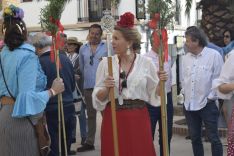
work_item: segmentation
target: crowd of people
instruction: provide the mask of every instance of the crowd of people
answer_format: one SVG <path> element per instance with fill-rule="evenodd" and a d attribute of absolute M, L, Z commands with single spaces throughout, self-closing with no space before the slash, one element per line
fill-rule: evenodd
<path fill-rule="evenodd" d="M 112 36 L 112 60 L 113 76 L 109 76 L 107 55 L 108 51 L 106 42 L 102 40 L 103 31 L 99 24 L 90 25 L 86 43 L 79 42 L 77 37 L 61 34 L 61 40 L 65 43 L 59 50 L 60 67 L 58 79 L 56 65 L 51 59 L 52 39 L 43 32 L 36 33 L 29 40 L 26 26 L 23 20 L 23 10 L 17 7 L 8 12 L 3 13 L 4 20 L 3 24 L 4 46 L 0 53 L 0 63 L 1 67 L 0 78 L 0 147 L 1 155 L 8 156 L 39 156 L 38 142 L 33 125 L 45 114 L 51 141 L 49 156 L 58 156 L 60 151 L 58 137 L 59 133 L 58 126 L 58 94 L 62 94 L 62 99 L 64 115 L 64 124 L 66 131 L 66 138 L 67 152 L 62 147 L 62 156 L 66 152 L 70 155 L 74 155 L 78 152 L 83 152 L 95 150 L 96 119 L 97 111 L 101 111 L 102 116 L 101 137 L 101 156 L 113 156 L 114 152 L 111 108 L 111 104 L 109 95 L 111 88 L 114 88 L 119 149 L 119 156 L 156 156 L 156 150 L 153 142 L 157 123 L 159 124 L 159 134 L 160 156 L 164 155 L 162 122 L 161 113 L 160 91 L 159 82 L 165 82 L 167 117 L 167 128 L 168 150 L 170 154 L 170 144 L 172 137 L 173 115 L 172 84 L 172 65 L 170 56 L 164 64 L 164 71 L 159 71 L 159 49 L 154 43 L 152 34 L 151 43 L 152 49 L 144 55 L 139 54 L 141 41 L 141 35 L 134 25 L 134 15 L 129 12 L 122 15 L 114 28 Z M 223 33 L 224 39 L 224 47 L 217 47 L 223 52 L 218 52 L 212 45 L 207 42 L 207 38 L 203 31 L 195 26 L 189 26 L 185 32 L 185 45 L 187 52 L 183 57 L 182 63 L 181 92 L 184 97 L 184 112 L 189 131 L 194 156 L 201 156 L 205 155 L 202 143 L 202 125 L 204 124 L 211 146 L 212 156 L 223 156 L 223 149 L 218 132 L 218 125 L 219 109 L 217 105 L 218 99 L 232 99 L 234 87 L 234 79 L 233 75 L 234 45 L 232 30 L 228 30 Z M 230 102 L 224 108 L 233 108 L 228 118 L 228 156 L 234 155 L 234 108 Z M 79 122 L 81 146 L 75 150 L 71 150 L 71 145 L 76 142 L 77 116 L 78 114 Z M 64 145 L 65 140 L 61 139 Z"/>

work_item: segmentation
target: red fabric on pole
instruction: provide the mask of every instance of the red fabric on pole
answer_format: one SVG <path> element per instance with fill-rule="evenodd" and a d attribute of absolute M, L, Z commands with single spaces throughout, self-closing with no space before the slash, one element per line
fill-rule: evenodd
<path fill-rule="evenodd" d="M 163 48 L 165 60 L 167 63 L 168 59 L 168 36 L 167 31 L 165 28 L 161 30 L 163 44 Z"/>
<path fill-rule="evenodd" d="M 152 35 L 153 35 L 153 41 L 154 45 L 158 50 L 160 46 L 160 39 L 159 35 L 157 31 L 154 31 Z"/>
<path fill-rule="evenodd" d="M 153 36 L 155 47 L 157 47 L 158 50 L 160 46 L 160 39 L 158 31 L 159 31 L 158 26 L 158 22 L 160 22 L 160 13 L 155 13 L 154 17 L 150 20 L 148 24 L 151 29 L 154 29 Z M 164 28 L 162 28 L 161 31 L 163 46 L 164 58 L 167 63 L 168 60 L 168 37 L 167 30 Z"/>
<path fill-rule="evenodd" d="M 152 29 L 156 29 L 157 27 L 157 25 L 160 19 L 160 13 L 156 13 L 154 17 L 155 18 L 151 18 L 153 19 L 149 21 L 149 27 Z"/>
<path fill-rule="evenodd" d="M 55 52 L 53 44 L 51 46 L 50 58 L 51 62 L 55 62 Z M 54 40 L 54 36 L 52 36 L 52 42 Z"/>
<path fill-rule="evenodd" d="M 50 58 L 53 63 L 56 59 L 56 64 L 60 64 L 59 65 L 60 70 L 62 66 L 61 65 L 60 61 L 58 60 L 59 58 L 59 50 L 63 45 L 64 47 L 64 40 L 61 40 L 61 33 L 63 33 L 64 29 L 64 28 L 61 23 L 59 19 L 55 19 L 52 17 L 50 17 L 50 22 L 56 25 L 59 31 L 55 34 L 52 34 L 52 32 L 48 32 L 46 33 L 47 35 L 52 36 L 52 43 L 50 57 Z M 56 56 L 55 54 L 56 51 Z"/>
<path fill-rule="evenodd" d="M 161 31 L 162 39 L 163 48 L 164 58 L 167 63 L 168 60 L 168 38 L 167 31 L 166 29 L 162 29 Z M 159 32 L 155 30 L 152 35 L 153 35 L 153 39 L 154 45 L 158 50 L 160 47 L 160 41 Z"/>

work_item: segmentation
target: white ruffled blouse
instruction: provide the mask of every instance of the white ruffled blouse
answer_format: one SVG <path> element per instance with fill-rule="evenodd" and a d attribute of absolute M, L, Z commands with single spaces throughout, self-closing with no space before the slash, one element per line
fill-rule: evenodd
<path fill-rule="evenodd" d="M 123 88 L 121 95 L 120 95 L 119 90 L 119 60 L 117 55 L 112 56 L 113 75 L 115 82 L 114 93 L 115 91 L 115 98 L 117 99 L 121 96 L 124 99 L 133 99 L 131 100 L 139 99 L 148 102 L 152 105 L 155 106 L 159 106 L 160 101 L 160 97 L 156 95 L 156 88 L 158 84 L 159 80 L 157 75 L 157 71 L 156 67 L 152 62 L 151 60 L 145 57 L 138 54 L 137 54 L 135 62 L 132 70 L 127 78 L 127 88 Z M 108 64 L 106 56 L 100 63 L 97 70 L 96 77 L 96 83 L 92 94 L 93 106 L 96 110 L 104 110 L 107 103 L 110 101 L 109 98 L 103 101 L 98 100 L 96 96 L 99 90 L 105 87 L 104 85 L 104 81 L 105 79 L 108 75 Z"/>
<path fill-rule="evenodd" d="M 212 86 L 213 86 L 212 88 L 217 90 L 217 94 L 219 98 L 224 99 L 231 99 L 231 96 L 232 98 L 234 92 L 233 91 L 227 94 L 225 94 L 221 93 L 218 89 L 218 86 L 222 85 L 220 84 L 229 83 L 234 83 L 234 50 L 232 50 L 229 54 L 229 56 L 227 60 L 225 62 L 222 68 L 219 78 L 215 79 L 213 82 Z"/>

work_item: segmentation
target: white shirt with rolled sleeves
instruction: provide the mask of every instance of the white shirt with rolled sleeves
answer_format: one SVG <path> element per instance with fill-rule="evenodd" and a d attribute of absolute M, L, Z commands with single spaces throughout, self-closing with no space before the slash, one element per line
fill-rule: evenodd
<path fill-rule="evenodd" d="M 223 60 L 222 57 L 217 51 L 210 48 L 204 47 L 202 51 L 202 52 L 197 55 L 195 55 L 191 53 L 190 52 L 185 55 L 182 62 L 182 94 L 183 92 L 185 98 L 184 105 L 186 110 L 189 111 L 196 111 L 201 109 L 206 106 L 207 102 L 207 99 L 215 100 L 218 98 L 215 90 L 212 89 L 212 81 L 217 78 L 219 77 L 221 69 L 223 64 Z"/>
<path fill-rule="evenodd" d="M 167 93 L 171 92 L 172 82 L 172 78 L 171 63 L 171 58 L 168 54 L 168 61 L 165 61 L 164 64 L 164 69 L 168 75 L 168 78 L 166 82 L 165 81 L 165 85 L 166 93 Z M 157 53 L 155 53 L 151 48 L 151 51 L 150 51 L 143 56 L 145 56 L 152 59 L 153 62 L 156 66 L 158 71 L 159 69 L 159 58 Z"/>
<path fill-rule="evenodd" d="M 219 92 L 218 87 L 219 86 L 222 84 L 229 83 L 234 83 L 234 50 L 232 50 L 229 54 L 229 56 L 227 60 L 225 62 L 223 66 L 219 77 L 213 81 L 213 89 L 216 89 L 217 90 L 217 94 L 219 98 L 223 99 L 227 99 L 228 100 L 232 98 L 234 92 L 233 91 L 227 94 L 222 94 L 224 93 Z"/>
<path fill-rule="evenodd" d="M 168 75 L 168 78 L 166 82 L 165 83 L 165 92 L 167 93 L 171 92 L 172 82 L 172 78 L 171 63 L 171 58 L 172 57 L 168 56 L 168 61 L 166 62 L 164 62 L 164 69 Z M 157 53 L 155 53 L 151 48 L 151 51 L 150 51 L 143 56 L 145 56 L 151 59 L 154 64 L 156 65 L 158 71 L 159 69 L 159 58 Z M 161 105 L 161 103 L 157 103 L 154 105 L 159 106 Z"/>
<path fill-rule="evenodd" d="M 121 94 L 124 100 L 125 99 L 133 99 L 131 100 L 139 99 L 150 103 L 151 104 L 159 103 L 160 99 L 156 94 L 156 90 L 159 80 L 157 76 L 157 71 L 156 67 L 152 62 L 151 60 L 145 57 L 138 54 L 136 54 L 136 59 L 134 63 L 134 66 L 132 70 L 127 79 L 127 88 L 123 89 Z M 93 106 L 96 110 L 100 110 L 100 111 L 105 109 L 107 103 L 110 101 L 108 97 L 105 101 L 99 101 L 96 95 L 99 90 L 105 87 L 104 85 L 104 81 L 105 79 L 108 75 L 108 67 L 107 58 L 105 57 L 100 63 L 97 70 L 96 80 L 96 84 L 93 91 L 92 98 L 93 102 Z M 113 76 L 115 81 L 115 85 L 114 89 L 115 93 L 115 98 L 118 99 L 119 93 L 119 60 L 116 54 L 115 56 L 112 56 Z"/>

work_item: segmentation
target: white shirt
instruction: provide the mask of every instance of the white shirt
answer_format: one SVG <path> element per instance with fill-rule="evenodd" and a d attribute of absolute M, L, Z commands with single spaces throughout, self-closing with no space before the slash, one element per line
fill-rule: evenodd
<path fill-rule="evenodd" d="M 222 57 L 217 51 L 210 48 L 204 47 L 201 53 L 197 55 L 191 54 L 193 53 L 187 53 L 184 57 L 182 61 L 182 93 L 184 94 L 185 100 L 184 104 L 186 110 L 193 111 L 199 110 L 206 106 L 207 102 L 207 98 L 209 99 L 216 100 L 217 98 L 216 91 L 212 89 L 212 81 L 219 76 L 223 64 L 223 60 Z"/>
<path fill-rule="evenodd" d="M 213 82 L 213 88 L 216 89 L 217 89 L 217 93 L 218 97 L 220 97 L 222 99 L 231 99 L 232 95 L 233 97 L 233 92 L 227 93 L 229 94 L 224 94 L 220 92 L 219 93 L 218 86 L 222 85 L 220 84 L 229 83 L 234 83 L 234 50 L 232 50 L 229 54 L 229 55 L 222 68 L 219 78 L 215 79 Z"/>
<path fill-rule="evenodd" d="M 171 92 L 172 80 L 171 62 L 171 58 L 172 57 L 168 56 L 168 61 L 166 62 L 164 62 L 164 69 L 167 73 L 168 75 L 168 79 L 165 83 L 165 85 L 166 93 L 167 93 Z M 143 56 L 145 56 L 152 59 L 153 62 L 156 66 L 158 71 L 159 69 L 159 59 L 158 54 L 151 49 L 151 51 L 150 51 Z"/>
<path fill-rule="evenodd" d="M 154 106 L 160 105 L 159 104 L 160 99 L 159 96 L 156 96 L 156 90 L 159 80 L 157 76 L 157 70 L 155 66 L 150 59 L 147 58 L 138 54 L 136 54 L 136 59 L 134 63 L 134 66 L 132 70 L 127 79 L 127 88 L 123 88 L 121 95 L 119 95 L 119 61 L 117 55 L 112 56 L 113 76 L 115 81 L 115 85 L 114 89 L 115 93 L 115 98 L 122 96 L 124 100 L 125 99 L 139 99 L 148 102 Z M 104 81 L 105 79 L 108 75 L 108 67 L 107 58 L 105 57 L 100 63 L 97 70 L 96 80 L 96 84 L 93 91 L 92 97 L 93 103 L 93 107 L 98 110 L 102 110 L 105 109 L 106 104 L 110 101 L 109 98 L 103 101 L 98 100 L 96 96 L 96 95 L 100 89 L 104 88 Z"/>
<path fill-rule="evenodd" d="M 76 53 L 72 53 L 74 54 L 67 53 L 68 58 L 69 58 L 72 63 L 72 64 L 74 68 L 77 58 L 78 60 L 79 55 Z"/>

